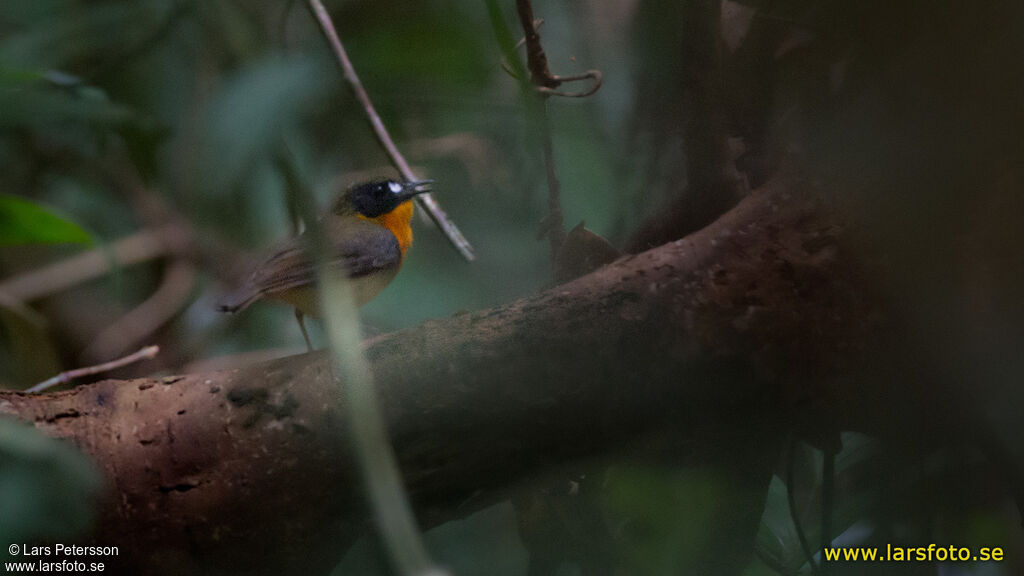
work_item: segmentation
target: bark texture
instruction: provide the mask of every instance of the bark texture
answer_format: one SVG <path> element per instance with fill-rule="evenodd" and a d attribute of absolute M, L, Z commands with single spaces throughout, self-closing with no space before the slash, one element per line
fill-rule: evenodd
<path fill-rule="evenodd" d="M 846 265 L 837 228 L 804 181 L 775 182 L 756 192 L 710 226 L 683 239 L 617 261 L 575 281 L 501 307 L 433 321 L 380 338 L 368 351 L 381 401 L 414 504 L 425 526 L 462 516 L 494 500 L 514 481 L 556 463 L 642 443 L 655 430 L 692 445 L 714 444 L 756 428 L 780 430 L 790 424 L 794 411 L 810 404 L 829 405 L 842 390 L 827 384 L 855 367 L 871 327 L 871 310 L 855 273 Z M 341 397 L 323 354 L 308 354 L 230 371 L 134 381 L 106 381 L 47 396 L 0 393 L 0 411 L 27 420 L 49 434 L 70 440 L 96 459 L 109 483 L 94 541 L 121 547 L 120 569 L 134 573 L 234 573 L 327 572 L 343 553 L 342 546 L 367 530 L 367 516 L 348 446 Z"/>

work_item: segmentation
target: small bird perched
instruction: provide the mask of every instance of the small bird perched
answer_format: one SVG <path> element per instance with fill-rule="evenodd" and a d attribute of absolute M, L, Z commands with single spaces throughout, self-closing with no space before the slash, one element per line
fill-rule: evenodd
<path fill-rule="evenodd" d="M 343 269 L 350 280 L 357 307 L 370 301 L 394 279 L 412 242 L 410 222 L 413 212 L 412 197 L 430 190 L 421 188 L 433 181 L 400 182 L 392 180 L 381 180 L 359 184 L 348 189 L 333 202 L 328 213 L 320 219 L 330 247 L 329 264 Z M 243 310 L 260 298 L 274 299 L 294 306 L 297 319 L 308 347 L 312 349 L 303 321 L 304 315 L 318 316 L 315 260 L 307 253 L 304 239 L 297 237 L 284 242 L 253 273 L 246 283 L 217 306 L 219 311 L 233 313 Z"/>

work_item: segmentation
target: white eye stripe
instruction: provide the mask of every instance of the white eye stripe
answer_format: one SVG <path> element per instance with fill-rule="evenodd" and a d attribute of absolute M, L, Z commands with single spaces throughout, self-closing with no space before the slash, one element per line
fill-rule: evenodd
<path fill-rule="evenodd" d="M 403 186 L 397 182 L 391 181 L 388 184 L 390 191 L 397 194 L 403 190 Z"/>

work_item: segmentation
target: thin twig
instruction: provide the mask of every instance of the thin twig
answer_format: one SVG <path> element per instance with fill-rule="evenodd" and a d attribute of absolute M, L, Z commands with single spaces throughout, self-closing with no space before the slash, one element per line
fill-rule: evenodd
<path fill-rule="evenodd" d="M 577 75 L 565 76 L 551 76 L 560 83 L 575 82 L 590 79 L 594 81 L 591 87 L 581 92 L 567 92 L 543 86 L 538 86 L 537 91 L 545 95 L 569 98 L 582 98 L 587 97 L 597 92 L 601 87 L 603 80 L 603 76 L 599 70 L 593 69 Z"/>
<path fill-rule="evenodd" d="M 531 81 L 538 93 L 548 96 L 556 96 L 574 98 L 588 97 L 598 91 L 602 83 L 602 75 L 599 70 L 593 69 L 577 75 L 563 76 L 552 74 L 549 69 L 545 52 L 540 42 L 539 28 L 544 19 L 533 18 L 533 10 L 530 0 L 516 0 L 517 12 L 524 31 L 524 37 L 514 45 L 516 49 L 525 44 L 527 48 L 527 66 L 531 74 Z M 561 84 L 581 81 L 591 79 L 594 83 L 590 88 L 581 92 L 565 92 L 557 89 Z M 513 74 L 507 64 L 503 62 L 506 71 Z"/>
<path fill-rule="evenodd" d="M 560 198 L 560 186 L 555 168 L 552 135 L 546 108 L 546 93 L 537 92 L 541 101 L 537 116 L 541 133 L 548 191 L 548 214 L 542 224 L 541 233 L 548 235 L 553 265 L 557 258 L 558 253 L 566 234 Z M 517 13 L 523 30 L 527 56 L 527 67 L 530 72 L 531 83 L 538 88 L 556 89 L 560 83 L 553 78 L 548 67 L 546 55 L 540 41 L 540 36 L 537 30 L 537 24 L 530 0 L 516 0 Z"/>
<path fill-rule="evenodd" d="M 112 370 L 146 359 L 151 359 L 159 353 L 159 346 L 153 345 L 141 349 L 125 357 L 105 363 L 64 372 L 23 391 L 27 393 L 38 393 L 56 385 L 69 383 L 71 380 Z"/>
<path fill-rule="evenodd" d="M 536 86 L 544 86 L 550 88 L 558 88 L 558 82 L 554 80 L 548 66 L 546 54 L 540 42 L 540 36 L 535 23 L 535 18 L 530 0 L 516 0 L 517 14 L 524 32 L 524 39 L 526 47 L 527 61 L 527 67 L 531 73 L 531 81 Z"/>
<path fill-rule="evenodd" d="M 560 185 L 555 167 L 552 133 L 546 107 L 546 97 L 551 96 L 574 97 L 585 97 L 594 93 L 600 88 L 602 79 L 600 71 L 591 70 L 579 75 L 563 77 L 552 74 L 548 67 L 546 54 L 540 42 L 539 29 L 544 19 L 534 18 L 532 6 L 529 0 L 516 0 L 517 12 L 525 36 L 511 48 L 512 52 L 525 44 L 527 48 L 527 68 L 530 73 L 530 80 L 539 98 L 539 106 L 535 113 L 541 134 L 548 191 L 548 214 L 541 224 L 540 237 L 548 236 L 553 262 L 557 261 L 558 253 L 566 237 L 563 214 L 560 198 Z M 587 79 L 594 80 L 593 87 L 582 92 L 564 92 L 557 89 L 562 83 L 579 81 Z M 521 77 L 512 69 L 512 65 L 508 58 L 502 58 L 502 66 L 510 75 L 522 81 Z"/>
<path fill-rule="evenodd" d="M 309 0 L 308 4 L 315 18 L 319 24 L 335 55 L 344 77 L 352 89 L 358 101 L 360 102 L 378 140 L 387 153 L 395 167 L 406 181 L 414 181 L 419 180 L 395 145 L 380 117 L 376 111 L 351 62 L 328 13 L 320 0 Z M 429 214 L 431 218 L 441 229 L 450 242 L 468 262 L 475 259 L 473 248 L 429 192 L 416 196 L 417 203 Z"/>
<path fill-rule="evenodd" d="M 501 60 L 501 64 L 503 68 L 509 75 L 518 80 L 521 79 L 512 68 L 508 59 L 502 56 Z M 513 49 L 517 50 L 526 44 L 526 37 L 521 38 L 514 44 Z M 534 29 L 538 31 L 545 21 L 541 18 L 536 18 L 533 22 Z"/>

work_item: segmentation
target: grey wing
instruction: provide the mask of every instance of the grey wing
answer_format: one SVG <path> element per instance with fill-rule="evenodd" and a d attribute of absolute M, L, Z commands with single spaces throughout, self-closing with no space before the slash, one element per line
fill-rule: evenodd
<path fill-rule="evenodd" d="M 349 278 L 357 278 L 380 272 L 392 270 L 400 265 L 402 256 L 398 241 L 390 231 L 380 226 L 365 221 L 350 221 L 341 225 L 329 226 L 327 230 L 332 246 L 332 258 L 330 263 L 345 270 Z M 233 312 L 244 308 L 263 295 L 301 287 L 312 284 L 317 276 L 313 262 L 306 252 L 306 241 L 302 238 L 294 238 L 281 245 L 275 253 L 258 267 L 244 287 L 227 299 L 219 308 L 223 311 Z"/>
<path fill-rule="evenodd" d="M 332 248 L 330 264 L 342 268 L 350 278 L 356 278 L 391 269 L 399 265 L 402 257 L 398 242 L 394 235 L 383 227 L 363 221 L 351 221 L 341 225 L 327 228 Z M 292 239 L 254 274 L 250 284 L 261 293 L 275 292 L 312 284 L 316 274 L 312 260 L 306 253 L 304 239 Z"/>

